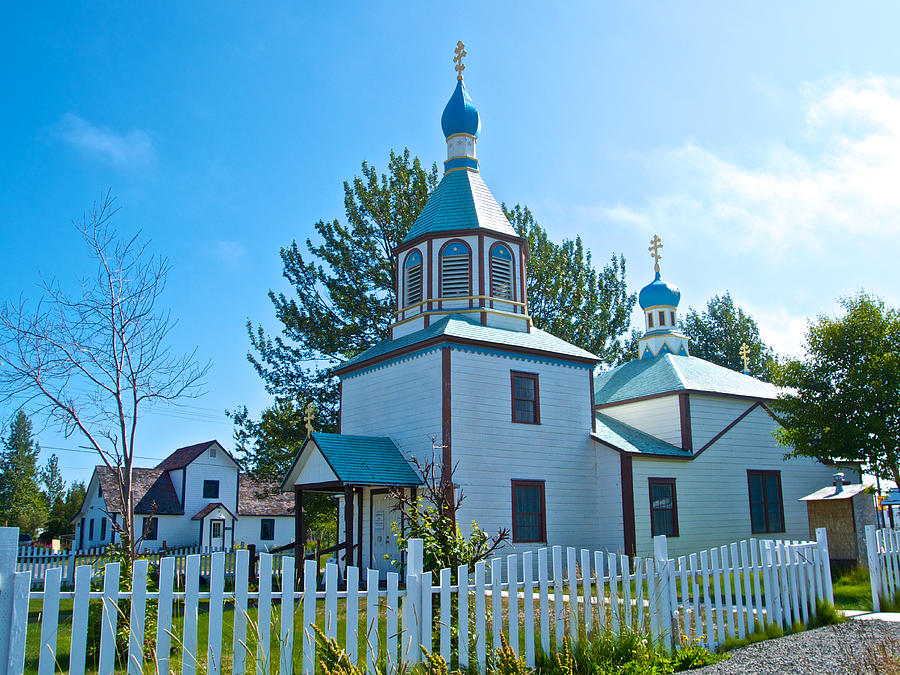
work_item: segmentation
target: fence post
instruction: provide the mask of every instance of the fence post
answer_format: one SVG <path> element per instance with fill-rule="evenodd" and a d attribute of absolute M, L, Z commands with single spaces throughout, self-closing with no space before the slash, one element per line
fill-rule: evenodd
<path fill-rule="evenodd" d="M 400 651 L 406 655 L 407 663 L 414 664 L 420 661 L 420 646 L 422 642 L 422 631 L 426 629 L 422 624 L 422 603 L 421 582 L 423 571 L 423 539 L 412 538 L 408 541 L 406 565 L 407 569 L 406 584 L 406 594 L 404 599 L 403 636 L 405 642 Z"/>
<path fill-rule="evenodd" d="M 825 528 L 816 528 L 817 543 L 821 561 L 823 566 L 823 582 L 826 598 L 830 605 L 834 605 L 832 578 L 827 538 L 827 532 Z"/>
<path fill-rule="evenodd" d="M 14 583 L 16 571 L 19 529 L 14 527 L 0 527 L 0 668 L 6 669 L 10 651 L 10 642 L 13 629 L 12 621 L 13 617 Z"/>
<path fill-rule="evenodd" d="M 881 583 L 881 575 L 880 570 L 881 560 L 877 546 L 876 533 L 874 525 L 865 525 L 866 547 L 873 607 L 874 612 L 881 612 L 880 599 L 882 594 Z"/>
<path fill-rule="evenodd" d="M 665 535 L 658 535 L 653 538 L 654 546 L 655 570 L 659 577 L 659 584 L 657 588 L 656 598 L 652 598 L 649 602 L 656 602 L 658 607 L 662 639 L 670 649 L 674 643 L 674 638 L 672 634 L 673 618 L 672 613 L 673 609 L 670 605 L 671 593 L 670 582 L 671 578 L 667 548 L 667 540 Z M 643 608 L 638 608 L 639 616 L 642 616 Z"/>
<path fill-rule="evenodd" d="M 249 579 L 257 579 L 257 560 L 256 545 L 251 543 L 248 547 L 249 555 Z"/>

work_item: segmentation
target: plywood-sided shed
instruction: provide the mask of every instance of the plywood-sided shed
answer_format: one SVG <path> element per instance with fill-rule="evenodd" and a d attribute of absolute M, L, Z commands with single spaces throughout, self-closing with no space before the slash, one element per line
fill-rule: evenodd
<path fill-rule="evenodd" d="M 876 512 L 873 497 L 865 491 L 865 486 L 861 484 L 843 484 L 843 472 L 834 475 L 834 484 L 799 499 L 807 504 L 810 537 L 814 538 L 816 529 L 822 527 L 826 528 L 828 539 L 830 559 L 834 563 L 844 566 L 866 565 L 865 525 L 876 524 Z"/>
<path fill-rule="evenodd" d="M 307 438 L 282 483 L 282 492 L 293 491 L 295 496 L 295 554 L 298 560 L 303 558 L 303 546 L 306 540 L 306 529 L 302 507 L 303 494 L 308 491 L 344 495 L 344 525 L 345 541 L 336 545 L 345 552 L 344 562 L 348 565 L 359 564 L 362 560 L 363 516 L 363 494 L 365 488 L 417 488 L 424 481 L 389 437 L 364 436 L 315 432 Z"/>

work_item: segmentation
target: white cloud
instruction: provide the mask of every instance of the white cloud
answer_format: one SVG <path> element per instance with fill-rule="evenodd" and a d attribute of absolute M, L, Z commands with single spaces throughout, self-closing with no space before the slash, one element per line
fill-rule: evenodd
<path fill-rule="evenodd" d="M 212 249 L 215 257 L 225 264 L 233 265 L 239 262 L 246 256 L 246 249 L 240 242 L 224 240 L 215 241 Z"/>
<path fill-rule="evenodd" d="M 804 87 L 806 107 L 804 137 L 792 146 L 782 141 L 772 141 L 762 148 L 762 160 L 755 164 L 731 160 L 697 143 L 686 143 L 676 149 L 659 153 L 653 163 L 662 173 L 668 187 L 639 206 L 617 204 L 602 210 L 606 219 L 624 224 L 653 223 L 656 228 L 697 233 L 719 240 L 740 241 L 742 248 L 761 248 L 771 254 L 780 247 L 799 244 L 819 249 L 830 235 L 900 234 L 900 78 L 872 77 Z M 799 149 L 812 145 L 816 152 Z"/>
<path fill-rule="evenodd" d="M 86 155 L 100 160 L 117 168 L 138 168 L 150 166 L 155 163 L 155 151 L 152 139 L 144 130 L 135 129 L 122 133 L 118 133 L 104 126 L 98 126 L 73 113 L 66 113 L 56 124 L 52 130 L 53 136 Z"/>

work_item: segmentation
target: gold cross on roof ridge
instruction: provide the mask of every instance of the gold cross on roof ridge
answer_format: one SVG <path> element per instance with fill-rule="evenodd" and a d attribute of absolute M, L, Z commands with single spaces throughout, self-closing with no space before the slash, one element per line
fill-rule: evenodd
<path fill-rule="evenodd" d="M 658 249 L 663 247 L 662 241 L 656 233 L 651 240 L 649 250 L 655 262 L 654 269 L 657 273 L 660 271 L 659 262 L 662 256 Z"/>
<path fill-rule="evenodd" d="M 305 408 L 303 418 L 308 436 L 313 432 L 313 424 L 315 417 L 316 407 L 313 402 L 309 402 Z"/>
<path fill-rule="evenodd" d="M 739 351 L 740 357 L 743 362 L 744 371 L 745 373 L 749 372 L 749 363 L 750 349 L 747 343 L 742 343 Z"/>
<path fill-rule="evenodd" d="M 455 51 L 455 55 L 453 59 L 457 73 L 458 80 L 463 80 L 463 72 L 466 66 L 463 62 L 463 58 L 467 55 L 463 41 L 458 41 Z"/>

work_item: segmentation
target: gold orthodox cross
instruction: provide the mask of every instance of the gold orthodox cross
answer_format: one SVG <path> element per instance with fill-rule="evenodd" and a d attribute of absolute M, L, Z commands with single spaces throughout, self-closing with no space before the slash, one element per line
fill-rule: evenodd
<path fill-rule="evenodd" d="M 739 351 L 740 357 L 743 362 L 744 372 L 747 373 L 749 372 L 749 362 L 750 348 L 746 343 L 742 343 Z"/>
<path fill-rule="evenodd" d="M 303 418 L 307 432 L 308 436 L 313 432 L 313 423 L 315 418 L 315 414 L 316 408 L 314 403 L 310 401 L 305 408 Z"/>
<path fill-rule="evenodd" d="M 457 73 L 458 80 L 463 80 L 463 72 L 466 66 L 463 62 L 463 58 L 467 55 L 463 41 L 458 41 L 455 51 L 455 55 L 453 59 Z"/>
<path fill-rule="evenodd" d="M 663 245 L 658 235 L 654 234 L 653 238 L 652 238 L 650 247 L 648 249 L 655 262 L 654 269 L 657 273 L 660 271 L 659 262 L 662 256 L 659 250 Z"/>

